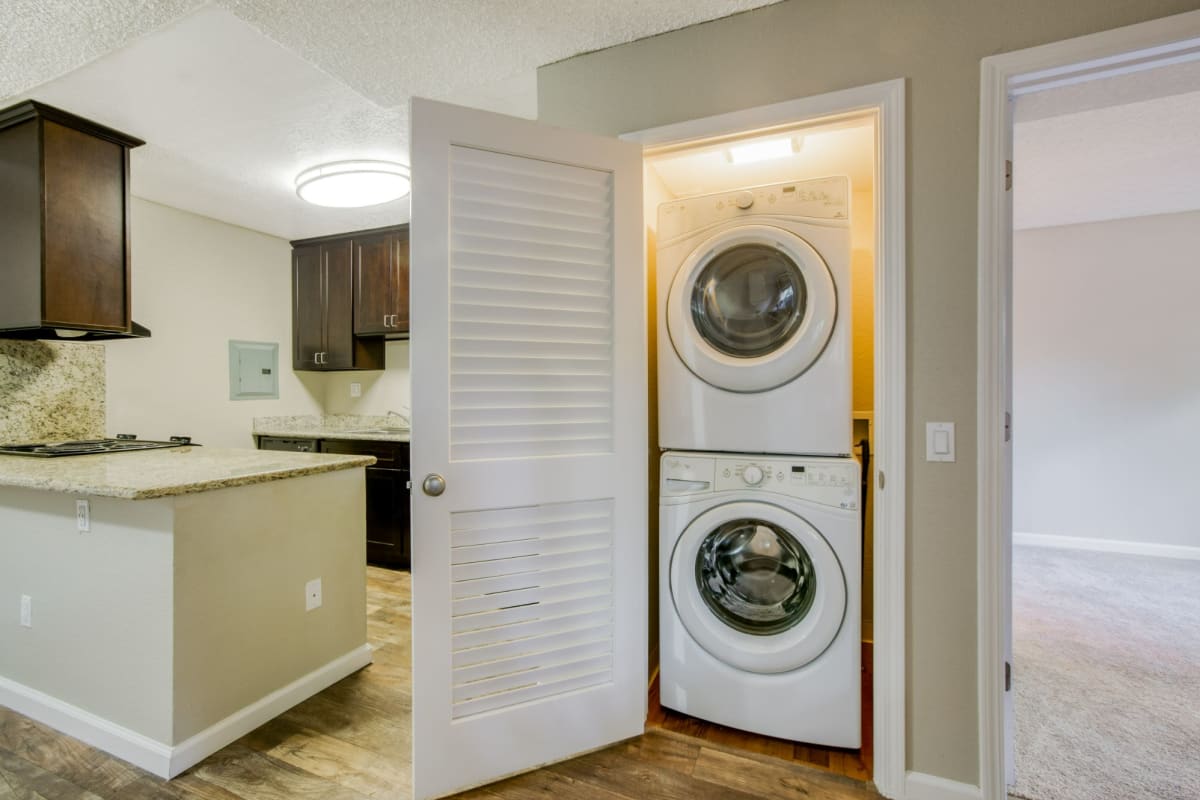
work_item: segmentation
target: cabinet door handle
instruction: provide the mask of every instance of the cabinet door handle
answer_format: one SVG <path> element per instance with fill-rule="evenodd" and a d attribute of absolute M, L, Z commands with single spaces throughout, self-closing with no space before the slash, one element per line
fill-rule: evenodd
<path fill-rule="evenodd" d="M 387 328 L 389 325 L 388 323 L 389 315 L 384 314 L 386 315 L 383 315 L 383 327 Z"/>

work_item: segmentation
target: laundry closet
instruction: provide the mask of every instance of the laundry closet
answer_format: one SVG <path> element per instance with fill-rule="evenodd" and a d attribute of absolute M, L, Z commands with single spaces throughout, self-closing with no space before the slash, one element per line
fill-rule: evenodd
<path fill-rule="evenodd" d="M 872 636 L 872 535 L 870 493 L 873 409 L 876 123 L 874 115 L 853 115 L 647 148 L 644 163 L 649 348 L 651 652 L 651 722 L 774 753 L 783 753 L 863 778 L 870 768 L 870 643 Z"/>

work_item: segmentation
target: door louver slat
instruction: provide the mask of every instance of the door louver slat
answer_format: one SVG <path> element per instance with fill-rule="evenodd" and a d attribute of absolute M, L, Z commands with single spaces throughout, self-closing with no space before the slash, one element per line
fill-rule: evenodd
<path fill-rule="evenodd" d="M 551 505 L 454 513 L 451 520 L 453 715 L 456 719 L 607 682 L 612 674 L 613 537 L 611 500 L 593 500 Z"/>
<path fill-rule="evenodd" d="M 450 168 L 453 184 L 450 207 L 450 459 L 474 460 L 612 452 L 612 176 L 605 172 L 460 147 L 451 147 Z M 543 421 L 537 410 L 578 404 L 589 406 L 586 416 L 559 415 Z M 519 210 L 507 208 L 510 194 Z M 509 411 L 483 418 L 481 412 Z M 571 219 L 572 212 L 591 216 Z"/>

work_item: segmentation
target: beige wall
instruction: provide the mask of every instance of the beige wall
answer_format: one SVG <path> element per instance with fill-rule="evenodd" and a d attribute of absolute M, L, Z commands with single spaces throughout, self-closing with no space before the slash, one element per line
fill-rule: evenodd
<path fill-rule="evenodd" d="M 353 469 L 179 497 L 175 502 L 174 657 L 174 700 L 173 743 L 177 744 L 278 689 L 366 644 L 365 517 L 365 486 L 363 469 Z M 316 577 L 322 580 L 323 606 L 312 611 L 305 610 L 305 584 Z"/>
<path fill-rule="evenodd" d="M 1200 250 L 1200 211 L 1017 231 L 1013 243 L 1013 344 L 1014 482 L 1014 531 L 1200 548 L 1200 532 L 1193 510 L 1179 499 L 1192 497 L 1200 480 L 1200 425 L 1196 424 L 1200 395 L 1200 353 L 1197 349 L 1195 298 L 1200 295 L 1200 276 L 1196 255 Z"/>
<path fill-rule="evenodd" d="M 912 770 L 977 784 L 978 758 L 976 677 L 975 442 L 976 220 L 980 58 L 1197 8 L 1196 0 L 1020 0 L 992 3 L 957 0 L 792 0 L 779 4 L 550 65 L 539 70 L 539 109 L 542 122 L 612 135 L 897 78 L 907 78 L 909 448 L 908 758 Z M 927 419 L 957 422 L 958 462 L 927 465 L 922 458 L 923 424 Z"/>
<path fill-rule="evenodd" d="M 136 501 L 91 497 L 90 533 L 77 532 L 74 495 L 30 489 L 0 487 L 0 658 L 0 677 L 54 697 L 161 743 L 171 743 L 172 726 L 173 505 L 171 499 Z M 19 627 L 17 612 L 22 594 L 32 597 L 32 628 Z"/>
<path fill-rule="evenodd" d="M 132 201 L 133 318 L 151 329 L 152 338 L 107 343 L 107 433 L 134 433 L 144 438 L 162 438 L 176 434 L 191 434 L 197 441 L 211 446 L 252 447 L 251 426 L 253 416 L 319 413 L 324 399 L 326 375 L 291 372 L 290 245 L 284 240 L 136 198 Z M 235 401 L 229 400 L 228 343 L 230 339 L 279 343 L 280 399 Z"/>
<path fill-rule="evenodd" d="M 386 369 L 381 371 L 355 372 L 335 372 L 324 376 L 326 383 L 323 398 L 324 410 L 329 413 L 376 415 L 385 415 L 391 410 L 408 415 L 411 408 L 411 388 L 409 354 L 410 343 L 406 341 L 388 341 L 385 346 Z M 350 396 L 350 384 L 356 382 L 361 384 L 362 395 L 356 399 Z"/>

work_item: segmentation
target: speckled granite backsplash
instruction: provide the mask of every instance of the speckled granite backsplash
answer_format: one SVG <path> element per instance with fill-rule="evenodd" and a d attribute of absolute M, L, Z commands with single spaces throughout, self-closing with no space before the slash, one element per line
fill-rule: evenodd
<path fill-rule="evenodd" d="M 0 443 L 18 443 L 101 437 L 105 434 L 105 348 L 101 344 L 0 340 Z"/>

